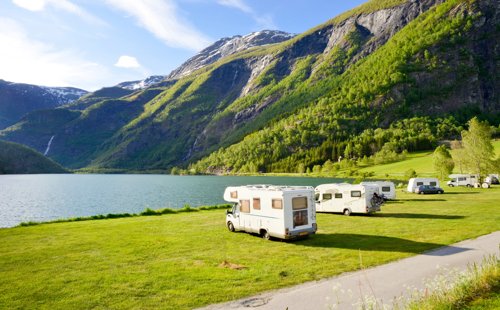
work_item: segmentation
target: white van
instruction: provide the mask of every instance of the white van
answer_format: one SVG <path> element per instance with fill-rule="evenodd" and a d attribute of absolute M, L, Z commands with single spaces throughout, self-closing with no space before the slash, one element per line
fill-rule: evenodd
<path fill-rule="evenodd" d="M 393 182 L 387 181 L 368 181 L 366 182 L 362 182 L 359 184 L 364 185 L 373 185 L 378 187 L 379 188 L 379 192 L 385 200 L 392 200 L 396 199 L 396 192 L 395 185 Z"/>
<path fill-rule="evenodd" d="M 246 185 L 248 186 L 227 187 L 224 194 L 224 200 L 234 203 L 232 210 L 227 212 L 226 217 L 226 225 L 230 231 L 243 231 L 251 233 L 256 233 L 266 239 L 273 237 L 283 239 L 292 239 L 300 237 L 304 237 L 315 233 L 317 229 L 313 187 L 305 186 L 284 186 L 262 185 Z"/>
<path fill-rule="evenodd" d="M 475 174 L 452 174 L 448 176 L 450 179 L 447 183 L 448 186 L 452 187 L 456 186 L 460 186 L 473 187 L 478 185 L 476 184 L 480 184 L 480 180 L 479 175 Z"/>
<path fill-rule="evenodd" d="M 407 190 L 409 192 L 410 192 L 414 193 L 417 188 L 422 185 L 428 185 L 432 186 L 439 187 L 439 180 L 436 178 L 411 178 L 408 183 Z"/>
<path fill-rule="evenodd" d="M 349 215 L 352 213 L 373 213 L 382 209 L 380 207 L 384 200 L 380 196 L 378 186 L 374 185 L 365 185 L 359 184 L 355 185 L 344 183 L 334 184 L 323 184 L 316 187 L 315 189 L 316 211 L 321 212 L 342 213 L 345 215 Z"/>

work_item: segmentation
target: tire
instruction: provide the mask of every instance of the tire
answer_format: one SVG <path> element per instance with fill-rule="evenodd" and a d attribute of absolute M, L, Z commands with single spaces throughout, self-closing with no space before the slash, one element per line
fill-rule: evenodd
<path fill-rule="evenodd" d="M 472 185 L 471 184 L 467 184 L 466 187 L 471 188 L 472 188 Z"/>
<path fill-rule="evenodd" d="M 454 185 L 452 184 L 447 185 L 450 187 L 454 187 Z"/>
<path fill-rule="evenodd" d="M 264 231 L 263 231 L 261 235 L 262 235 L 262 238 L 266 240 L 270 240 L 271 238 L 271 237 L 268 231 L 266 230 Z"/>
<path fill-rule="evenodd" d="M 437 191 L 437 194 L 443 194 L 443 191 Z"/>
<path fill-rule="evenodd" d="M 422 191 L 418 193 L 422 195 L 424 194 L 426 194 Z"/>
<path fill-rule="evenodd" d="M 228 222 L 227 226 L 229 231 L 231 232 L 235 232 L 235 230 L 234 226 L 232 222 Z"/>
<path fill-rule="evenodd" d="M 348 216 L 352 215 L 351 214 L 351 211 L 348 209 L 344 209 L 343 211 L 343 215 Z"/>

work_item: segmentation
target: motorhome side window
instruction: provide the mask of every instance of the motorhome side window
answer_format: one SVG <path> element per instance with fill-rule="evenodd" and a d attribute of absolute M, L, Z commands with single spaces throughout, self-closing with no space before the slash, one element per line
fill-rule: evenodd
<path fill-rule="evenodd" d="M 464 177 L 460 177 L 459 176 L 458 181 L 464 181 L 467 179 Z"/>
<path fill-rule="evenodd" d="M 342 199 L 343 198 L 343 194 L 341 193 L 335 193 L 335 196 L 333 196 L 337 199 Z"/>
<path fill-rule="evenodd" d="M 323 200 L 331 200 L 332 198 L 332 194 L 328 193 L 324 193 L 323 196 Z"/>
<path fill-rule="evenodd" d="M 361 197 L 361 191 L 351 191 L 351 197 Z"/>
<path fill-rule="evenodd" d="M 416 185 L 419 186 L 423 185 L 423 182 L 417 182 Z"/>
<path fill-rule="evenodd" d="M 261 208 L 260 202 L 260 198 L 253 198 L 253 209 L 256 210 L 260 210 Z"/>
<path fill-rule="evenodd" d="M 250 200 L 240 200 L 240 211 L 243 213 L 250 213 Z"/>
<path fill-rule="evenodd" d="M 390 187 L 388 186 L 384 186 L 383 188 L 382 186 L 382 191 L 385 192 L 390 192 Z"/>
<path fill-rule="evenodd" d="M 272 208 L 275 209 L 283 209 L 282 199 L 272 199 Z"/>
<path fill-rule="evenodd" d="M 231 192 L 230 193 L 230 197 L 233 198 L 238 198 L 238 192 L 237 191 L 233 191 Z"/>
<path fill-rule="evenodd" d="M 435 182 L 430 182 L 431 187 L 432 186 L 436 186 L 438 184 Z"/>

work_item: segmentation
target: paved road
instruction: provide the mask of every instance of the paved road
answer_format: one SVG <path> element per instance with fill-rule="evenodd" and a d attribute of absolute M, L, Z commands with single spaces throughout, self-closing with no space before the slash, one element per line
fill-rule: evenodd
<path fill-rule="evenodd" d="M 381 309 L 385 305 L 391 308 L 400 300 L 405 298 L 415 289 L 424 290 L 426 283 L 432 282 L 439 275 L 450 276 L 450 271 L 464 270 L 473 262 L 480 263 L 486 255 L 499 255 L 500 231 L 490 234 L 427 252 L 423 254 L 365 270 L 345 274 L 332 278 L 319 281 L 310 282 L 293 287 L 269 292 L 228 303 L 212 305 L 203 309 L 254 309 L 259 310 L 270 309 L 274 310 L 317 309 L 358 309 L 362 305 L 376 305 L 376 309 Z"/>

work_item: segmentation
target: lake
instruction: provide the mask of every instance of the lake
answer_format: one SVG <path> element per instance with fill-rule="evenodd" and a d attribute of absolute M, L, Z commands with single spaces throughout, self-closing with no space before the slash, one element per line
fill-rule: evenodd
<path fill-rule="evenodd" d="M 113 213 L 138 213 L 143 211 L 147 208 L 156 209 L 168 208 L 177 209 L 187 204 L 194 207 L 204 205 L 212 205 L 225 203 L 222 197 L 225 187 L 233 185 L 262 184 L 287 185 L 303 185 L 316 186 L 323 183 L 340 182 L 341 179 L 323 178 L 253 176 L 244 177 L 232 176 L 182 176 L 160 175 L 110 175 L 88 174 L 55 174 L 50 175 L 0 175 L 0 227 L 13 227 L 23 222 L 34 221 L 41 222 L 64 218 Z"/>

